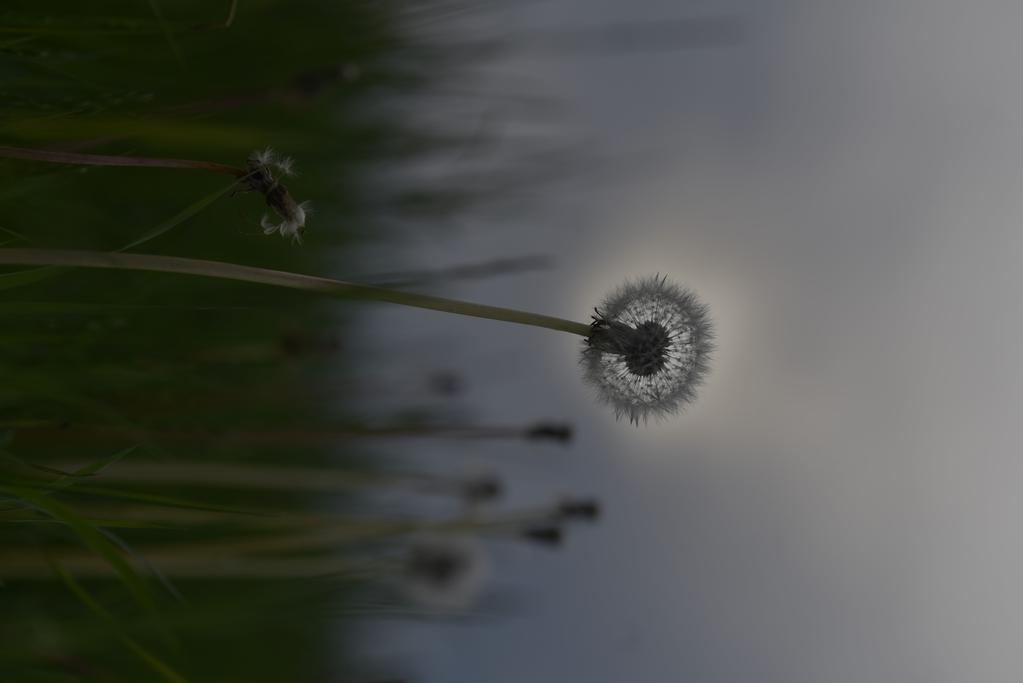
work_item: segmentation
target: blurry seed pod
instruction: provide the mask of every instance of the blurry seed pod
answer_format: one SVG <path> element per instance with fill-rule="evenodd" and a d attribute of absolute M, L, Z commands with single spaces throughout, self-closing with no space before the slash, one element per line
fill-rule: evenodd
<path fill-rule="evenodd" d="M 481 545 L 469 538 L 438 536 L 414 539 L 405 550 L 400 566 L 398 579 L 402 592 L 415 603 L 429 609 L 445 612 L 456 612 L 470 607 L 480 594 L 490 575 L 490 562 Z"/>

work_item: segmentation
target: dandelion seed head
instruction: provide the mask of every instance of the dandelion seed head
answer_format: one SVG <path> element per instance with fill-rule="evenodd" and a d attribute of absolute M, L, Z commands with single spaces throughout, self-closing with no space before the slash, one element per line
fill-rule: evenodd
<path fill-rule="evenodd" d="M 535 544 L 553 548 L 560 547 L 564 540 L 564 533 L 561 527 L 556 524 L 549 524 L 541 526 L 532 526 L 525 528 L 522 532 L 522 537 L 527 540 Z"/>
<path fill-rule="evenodd" d="M 278 233 L 296 243 L 301 244 L 307 218 L 312 211 L 311 204 L 307 202 L 297 203 L 291 195 L 286 186 L 275 177 L 274 170 L 283 175 L 294 175 L 294 160 L 290 157 L 279 157 L 271 147 L 253 152 L 248 158 L 248 172 L 241 181 L 246 191 L 258 192 L 264 196 L 267 205 L 281 220 L 275 224 L 268 215 L 264 215 L 259 223 L 265 235 Z"/>
<path fill-rule="evenodd" d="M 475 601 L 489 576 L 490 566 L 480 545 L 468 539 L 441 537 L 420 538 L 410 544 L 403 559 L 400 570 L 400 582 L 404 593 L 411 599 L 424 607 L 441 611 L 457 611 L 466 609 Z"/>
<path fill-rule="evenodd" d="M 614 408 L 618 417 L 626 416 L 635 424 L 675 413 L 695 398 L 695 390 L 702 382 L 708 370 L 713 334 L 706 306 L 698 301 L 693 293 L 667 281 L 665 277 L 655 276 L 628 283 L 606 298 L 597 309 L 582 354 L 586 380 L 596 387 L 599 397 Z"/>

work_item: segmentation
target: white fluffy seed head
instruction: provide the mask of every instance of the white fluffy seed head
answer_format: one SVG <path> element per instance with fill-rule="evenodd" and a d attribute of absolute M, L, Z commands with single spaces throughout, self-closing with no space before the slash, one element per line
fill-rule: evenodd
<path fill-rule="evenodd" d="M 264 215 L 259 224 L 266 235 L 277 233 L 301 245 L 307 218 L 313 212 L 309 202 L 296 203 L 285 185 L 275 177 L 275 172 L 284 175 L 294 175 L 294 160 L 290 157 L 281 157 L 270 147 L 250 153 L 247 163 L 248 172 L 241 180 L 244 190 L 258 192 L 263 195 L 267 204 L 280 219 L 279 223 L 274 223 L 269 216 Z"/>
<path fill-rule="evenodd" d="M 618 417 L 627 416 L 632 423 L 646 422 L 649 417 L 661 418 L 675 413 L 695 398 L 695 390 L 702 382 L 709 368 L 709 357 L 713 347 L 713 333 L 706 306 L 698 301 L 693 293 L 667 281 L 666 277 L 654 276 L 627 283 L 611 295 L 598 307 L 582 352 L 586 380 L 596 387 L 599 397 L 614 408 Z"/>

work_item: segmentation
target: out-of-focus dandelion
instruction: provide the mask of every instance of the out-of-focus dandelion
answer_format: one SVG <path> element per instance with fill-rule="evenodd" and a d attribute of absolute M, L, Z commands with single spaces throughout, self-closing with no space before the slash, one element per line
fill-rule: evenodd
<path fill-rule="evenodd" d="M 546 439 L 568 444 L 572 439 L 573 435 L 573 429 L 571 425 L 562 423 L 540 422 L 530 427 L 526 433 L 526 438 L 534 440 L 541 440 Z"/>
<path fill-rule="evenodd" d="M 465 502 L 471 505 L 476 505 L 492 501 L 502 496 L 504 488 L 502 481 L 493 474 L 482 474 L 462 481 L 460 487 L 460 493 Z"/>
<path fill-rule="evenodd" d="M 260 225 L 266 235 L 270 235 L 276 232 L 301 244 L 307 218 L 312 211 L 310 202 L 297 203 L 277 176 L 295 176 L 294 161 L 291 157 L 281 157 L 270 147 L 251 153 L 244 168 L 219 163 L 198 160 L 91 154 L 0 146 L 0 157 L 52 163 L 92 166 L 189 169 L 210 171 L 227 174 L 237 178 L 242 190 L 248 192 L 257 192 L 263 195 L 267 204 L 281 221 L 275 223 L 267 214 L 262 217 Z"/>
<path fill-rule="evenodd" d="M 311 212 L 310 202 L 297 203 L 275 174 L 290 176 L 295 174 L 293 158 L 287 157 L 280 157 L 271 147 L 251 154 L 248 159 L 248 171 L 241 181 L 247 191 L 255 191 L 264 195 L 267 205 L 281 221 L 275 223 L 267 214 L 262 217 L 260 225 L 266 235 L 277 233 L 297 243 L 301 243 L 307 217 Z"/>
<path fill-rule="evenodd" d="M 655 276 L 628 283 L 609 296 L 596 311 L 582 354 L 586 380 L 596 387 L 599 397 L 614 408 L 618 417 L 627 416 L 632 423 L 644 422 L 651 416 L 662 417 L 675 412 L 695 398 L 695 388 L 701 384 L 708 369 L 713 333 L 706 306 L 698 301 L 693 293 L 667 281 L 665 277 Z"/>
<path fill-rule="evenodd" d="M 399 574 L 399 580 L 402 591 L 411 599 L 424 607 L 441 611 L 461 611 L 471 606 L 482 590 L 490 574 L 490 564 L 481 546 L 470 539 L 438 536 L 418 539 L 410 544 L 401 563 Z"/>
<path fill-rule="evenodd" d="M 564 539 L 564 534 L 562 529 L 558 524 L 552 523 L 538 526 L 530 526 L 522 530 L 522 537 L 527 540 L 539 545 L 550 547 L 560 547 Z"/>
<path fill-rule="evenodd" d="M 589 521 L 593 521 L 600 517 L 601 507 L 599 502 L 593 499 L 585 498 L 587 499 L 565 499 L 558 504 L 556 516 L 562 519 L 576 519 Z"/>

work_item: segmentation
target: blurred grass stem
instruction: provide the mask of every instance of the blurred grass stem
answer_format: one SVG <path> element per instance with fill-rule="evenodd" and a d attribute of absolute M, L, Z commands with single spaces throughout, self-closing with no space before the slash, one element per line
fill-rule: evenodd
<path fill-rule="evenodd" d="M 205 170 L 227 174 L 240 179 L 249 173 L 246 169 L 213 162 L 181 159 L 102 155 L 33 149 L 5 146 L 0 146 L 0 157 L 33 161 L 74 165 L 190 169 Z"/>
<path fill-rule="evenodd" d="M 79 250 L 23 249 L 2 248 L 0 252 L 0 265 L 58 266 L 130 270 L 194 275 L 269 285 L 329 295 L 342 298 L 386 302 L 414 307 L 544 328 L 571 333 L 586 337 L 590 335 L 590 325 L 559 318 L 506 308 L 484 305 L 301 274 L 223 262 L 157 255 L 101 252 Z"/>
<path fill-rule="evenodd" d="M 231 430 L 131 429 L 101 425 L 66 425 L 38 422 L 18 425 L 23 436 L 48 442 L 119 439 L 203 445 L 241 445 L 261 447 L 316 447 L 327 446 L 346 439 L 383 438 L 419 439 L 430 438 L 475 440 L 506 439 L 547 440 L 568 443 L 571 439 L 571 428 L 565 425 L 543 423 L 526 427 L 489 425 L 475 426 L 442 425 L 378 426 L 349 425 L 331 429 L 246 429 L 236 428 Z M 0 429 L 6 425 L 0 420 Z"/>

